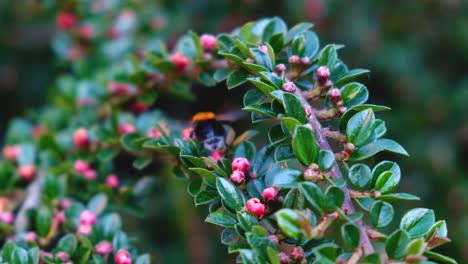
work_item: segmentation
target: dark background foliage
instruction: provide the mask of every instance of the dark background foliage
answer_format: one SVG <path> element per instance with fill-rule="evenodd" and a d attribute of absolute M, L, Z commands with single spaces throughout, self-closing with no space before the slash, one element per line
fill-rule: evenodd
<path fill-rule="evenodd" d="M 155 1 L 154 13 L 161 17 L 163 24 L 160 33 L 170 41 L 188 29 L 201 33 L 231 30 L 242 23 L 266 16 L 281 15 L 290 25 L 305 20 L 314 22 L 316 30 L 324 43 L 332 42 L 347 45 L 340 53 L 350 67 L 369 68 L 372 74 L 362 80 L 370 88 L 371 102 L 391 106 L 393 110 L 384 114 L 391 139 L 395 138 L 406 147 L 412 157 L 399 159 L 404 175 L 400 190 L 416 194 L 423 199 L 419 202 L 410 206 L 434 208 L 439 218 L 446 218 L 453 242 L 440 250 L 463 262 L 468 261 L 468 230 L 468 187 L 466 158 L 468 154 L 468 74 L 468 2 L 462 0 L 386 1 L 358 0 L 354 1 L 294 0 L 283 1 L 259 0 L 229 0 Z M 56 60 L 49 45 L 54 31 L 54 17 L 34 0 L 12 1 L 0 1 L 0 134 L 13 116 L 23 115 L 46 102 L 48 90 L 57 74 L 68 70 Z M 183 183 L 168 175 L 162 176 L 147 207 L 146 217 L 130 219 L 126 232 L 135 234 L 142 250 L 151 252 L 164 263 L 206 263 L 233 262 L 218 241 L 218 232 L 214 227 L 203 223 L 204 208 L 194 209 Z M 172 116 L 183 119 L 200 110 L 228 111 L 239 107 L 242 91 L 226 92 L 224 87 L 207 88 L 193 87 L 198 99 L 184 106 L 163 102 L 161 106 Z M 248 125 L 238 121 L 234 127 L 240 128 Z"/>

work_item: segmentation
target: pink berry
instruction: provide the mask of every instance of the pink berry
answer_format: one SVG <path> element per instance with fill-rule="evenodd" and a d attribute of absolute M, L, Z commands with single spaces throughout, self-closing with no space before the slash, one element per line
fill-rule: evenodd
<path fill-rule="evenodd" d="M 290 56 L 288 59 L 288 62 L 291 64 L 298 64 L 300 62 L 300 58 L 296 55 L 292 55 L 294 56 Z"/>
<path fill-rule="evenodd" d="M 230 180 L 236 185 L 240 185 L 245 182 L 245 175 L 242 171 L 238 170 L 235 170 L 230 176 Z"/>
<path fill-rule="evenodd" d="M 57 224 L 62 224 L 64 223 L 66 219 L 65 215 L 63 211 L 59 211 L 59 212 L 55 214 L 54 219 L 55 220 Z"/>
<path fill-rule="evenodd" d="M 115 175 L 109 175 L 106 179 L 106 185 L 111 188 L 117 188 L 119 185 L 119 178 Z"/>
<path fill-rule="evenodd" d="M 330 72 L 328 68 L 329 67 L 324 66 L 320 66 L 316 71 L 317 77 L 317 81 L 321 84 L 325 84 L 327 80 L 328 80 L 330 76 Z"/>
<path fill-rule="evenodd" d="M 17 172 L 19 176 L 22 180 L 29 181 L 33 179 L 35 175 L 36 171 L 36 169 L 34 165 L 30 164 L 26 165 L 24 165 L 20 166 L 17 170 Z"/>
<path fill-rule="evenodd" d="M 291 259 L 296 262 L 301 262 L 304 258 L 304 250 L 300 247 L 295 247 L 292 251 L 290 255 Z"/>
<path fill-rule="evenodd" d="M 94 212 L 87 210 L 85 210 L 80 213 L 80 220 L 81 224 L 86 225 L 94 225 L 96 222 L 96 216 Z"/>
<path fill-rule="evenodd" d="M 310 58 L 306 57 L 304 57 L 300 59 L 300 63 L 304 65 L 308 65 L 310 62 Z"/>
<path fill-rule="evenodd" d="M 92 227 L 91 225 L 87 225 L 84 224 L 80 225 L 77 229 L 77 233 L 85 236 L 90 236 L 92 232 Z"/>
<path fill-rule="evenodd" d="M 96 171 L 92 169 L 88 169 L 90 170 L 86 170 L 83 174 L 84 178 L 89 181 L 91 181 L 96 180 L 97 176 Z"/>
<path fill-rule="evenodd" d="M 108 83 L 107 88 L 113 95 L 118 96 L 125 96 L 129 94 L 130 94 L 131 90 L 130 86 L 127 84 L 113 81 Z"/>
<path fill-rule="evenodd" d="M 21 149 L 19 145 L 10 145 L 12 146 L 8 146 L 4 147 L 3 152 L 3 157 L 7 160 L 12 161 L 16 161 L 17 158 L 20 153 Z"/>
<path fill-rule="evenodd" d="M 335 88 L 329 90 L 328 94 L 328 98 L 332 104 L 336 106 L 341 100 L 341 91 L 339 89 Z"/>
<path fill-rule="evenodd" d="M 31 243 L 36 242 L 38 241 L 38 237 L 36 233 L 34 232 L 27 232 L 24 237 L 25 242 L 27 243 Z"/>
<path fill-rule="evenodd" d="M 90 142 L 87 130 L 84 128 L 80 128 L 76 130 L 75 131 L 73 134 L 73 140 L 74 144 L 78 147 L 86 147 Z"/>
<path fill-rule="evenodd" d="M 70 199 L 66 198 L 65 198 L 61 200 L 60 205 L 63 209 L 67 209 L 67 208 L 71 207 L 72 203 L 72 201 Z"/>
<path fill-rule="evenodd" d="M 151 138 L 156 139 L 160 138 L 162 135 L 162 133 L 158 130 L 160 129 L 154 128 L 149 128 L 146 133 L 147 137 Z"/>
<path fill-rule="evenodd" d="M 245 173 L 247 173 L 248 172 L 250 168 L 250 164 L 248 160 L 249 159 L 247 159 L 243 157 L 238 157 L 240 158 L 235 158 L 232 162 L 232 168 L 234 171 L 237 170 L 241 171 Z"/>
<path fill-rule="evenodd" d="M 208 158 L 214 162 L 217 163 L 224 157 L 224 153 L 222 151 L 218 150 L 214 150 Z"/>
<path fill-rule="evenodd" d="M 184 140 L 188 140 L 192 137 L 193 129 L 194 128 L 188 127 L 190 128 L 185 128 L 182 132 L 182 139 Z"/>
<path fill-rule="evenodd" d="M 93 26 L 88 24 L 84 24 L 86 25 L 82 25 L 79 29 L 79 33 L 82 38 L 86 39 L 90 39 L 95 36 L 95 31 Z"/>
<path fill-rule="evenodd" d="M 111 243 L 107 241 L 101 241 L 95 246 L 95 250 L 97 254 L 103 256 L 107 255 L 111 253 L 113 248 L 112 247 L 112 243 Z"/>
<path fill-rule="evenodd" d="M 62 30 L 68 30 L 75 26 L 76 22 L 76 19 L 75 15 L 65 11 L 60 11 L 57 16 L 57 18 L 56 22 L 58 27 Z"/>
<path fill-rule="evenodd" d="M 216 37 L 210 34 L 204 34 L 200 36 L 200 40 L 201 44 L 204 49 L 204 50 L 209 52 L 215 49 L 217 45 L 217 41 Z"/>
<path fill-rule="evenodd" d="M 180 52 L 176 52 L 170 56 L 170 60 L 174 65 L 176 70 L 178 71 L 182 71 L 187 67 L 189 63 L 189 59 L 182 53 Z"/>
<path fill-rule="evenodd" d="M 276 200 L 278 194 L 278 190 L 277 189 L 273 187 L 269 187 L 269 188 L 264 189 L 262 193 L 262 197 L 264 200 L 265 201 L 272 201 Z"/>
<path fill-rule="evenodd" d="M 248 200 L 246 204 L 246 210 L 251 213 L 255 215 L 257 218 L 258 219 L 262 219 L 264 215 L 266 210 L 265 205 L 261 203 L 259 199 L 255 198 L 252 198 Z"/>
<path fill-rule="evenodd" d="M 286 82 L 282 85 L 282 90 L 289 93 L 294 93 L 296 92 L 296 88 L 297 88 L 295 84 L 293 83 L 295 82 L 288 81 Z"/>
<path fill-rule="evenodd" d="M 68 261 L 69 260 L 69 256 L 68 253 L 64 252 L 57 252 L 56 255 L 56 257 L 60 259 L 64 262 Z"/>
<path fill-rule="evenodd" d="M 0 222 L 7 224 L 12 224 L 14 220 L 14 214 L 11 212 L 4 212 L 0 213 Z"/>
<path fill-rule="evenodd" d="M 260 46 L 259 47 L 259 48 L 263 53 L 268 54 L 268 47 L 266 45 L 262 45 Z"/>
<path fill-rule="evenodd" d="M 276 67 L 276 71 L 279 73 L 281 73 L 285 71 L 286 71 L 286 66 L 283 64 L 278 64 Z"/>
<path fill-rule="evenodd" d="M 132 133 L 136 132 L 136 129 L 134 125 L 133 124 L 125 123 L 121 123 L 123 124 L 119 124 L 119 133 L 122 135 L 130 133 Z"/>
<path fill-rule="evenodd" d="M 307 117 L 310 117 L 312 114 L 312 109 L 310 105 L 306 104 L 305 103 L 304 107 L 306 114 Z"/>
<path fill-rule="evenodd" d="M 73 166 L 75 174 L 76 173 L 83 173 L 89 170 L 90 169 L 90 165 L 89 163 L 82 160 L 77 160 L 74 162 L 74 166 Z"/>
<path fill-rule="evenodd" d="M 131 254 L 127 251 L 123 249 L 121 249 L 116 253 L 115 258 L 115 264 L 132 264 L 132 258 Z"/>
<path fill-rule="evenodd" d="M 283 252 L 280 252 L 278 255 L 278 256 L 280 260 L 280 264 L 288 264 L 290 260 L 288 255 Z"/>

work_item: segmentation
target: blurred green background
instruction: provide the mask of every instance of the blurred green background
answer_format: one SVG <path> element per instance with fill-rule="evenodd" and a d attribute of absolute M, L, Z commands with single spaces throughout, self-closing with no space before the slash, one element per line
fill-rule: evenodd
<path fill-rule="evenodd" d="M 146 12 L 154 12 L 162 21 L 159 34 L 170 41 L 190 29 L 200 33 L 231 30 L 245 22 L 266 16 L 281 16 L 291 25 L 304 20 L 313 22 L 323 44 L 332 42 L 347 46 L 339 54 L 351 68 L 369 68 L 372 74 L 360 80 L 370 89 L 372 103 L 383 104 L 391 107 L 393 111 L 381 115 L 387 122 L 389 137 L 396 139 L 406 147 L 411 158 L 380 155 L 381 159 L 398 157 L 404 176 L 399 190 L 414 193 L 423 199 L 419 202 L 401 203 L 400 212 L 414 206 L 434 208 L 438 219 L 446 219 L 453 243 L 443 246 L 440 250 L 465 264 L 468 259 L 468 165 L 468 0 L 426 0 L 422 1 L 392 0 L 357 0 L 353 1 L 323 0 L 180 0 L 160 1 L 154 0 Z M 50 45 L 55 29 L 55 12 L 44 8 L 50 1 L 16 0 L 1 0 L 0 5 L 0 134 L 13 116 L 23 115 L 46 102 L 48 89 L 52 86 L 57 75 L 68 70 L 62 63 L 58 63 Z M 194 208 L 184 183 L 164 175 L 148 202 L 146 218 L 140 219 L 129 216 L 127 230 L 138 238 L 135 242 L 142 250 L 150 252 L 162 263 L 234 263 L 233 256 L 228 256 L 225 249 L 218 241 L 219 231 L 203 221 L 207 208 Z M 240 105 L 242 91 L 227 93 L 221 86 L 207 92 L 206 88 L 194 87 L 199 100 L 182 109 L 163 102 L 160 106 L 170 114 L 177 110 L 176 117 L 187 117 L 197 110 L 222 110 L 231 105 Z M 245 128 L 249 121 L 236 123 L 236 128 Z M 137 0 L 127 2 L 142 2 Z"/>

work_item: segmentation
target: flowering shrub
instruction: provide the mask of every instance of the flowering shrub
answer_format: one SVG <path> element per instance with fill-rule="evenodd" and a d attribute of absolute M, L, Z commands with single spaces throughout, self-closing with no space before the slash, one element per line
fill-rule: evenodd
<path fill-rule="evenodd" d="M 151 263 L 150 255 L 139 254 L 124 231 L 119 212 L 137 213 L 141 211 L 141 200 L 149 192 L 157 175 L 168 170 L 186 183 L 196 206 L 209 206 L 206 222 L 222 227 L 221 242 L 243 263 L 431 263 L 436 262 L 457 263 L 452 259 L 432 250 L 449 241 L 445 221 L 436 221 L 434 211 L 424 208 L 411 209 L 401 217 L 394 217 L 394 205 L 406 200 L 418 200 L 415 195 L 394 191 L 402 175 L 397 163 L 385 160 L 374 164 L 373 157 L 383 151 L 407 156 L 407 151 L 395 141 L 385 137 L 386 123 L 375 115 L 390 108 L 367 103 L 369 90 L 355 79 L 369 71 L 362 69 L 350 69 L 338 58 L 339 44 L 320 45 L 311 23 L 302 23 L 290 28 L 279 18 L 267 18 L 246 24 L 232 32 L 218 35 L 189 33 L 181 37 L 172 49 L 161 42 L 143 48 L 133 36 L 139 27 L 137 14 L 130 8 L 121 9 L 113 16 L 102 17 L 107 8 L 93 5 L 89 8 L 60 9 L 57 14 L 58 34 L 54 42 L 58 55 L 76 67 L 71 74 L 58 78 L 51 105 L 31 117 L 13 120 L 8 130 L 0 168 L 0 236 L 6 242 L 2 248 L 1 261 L 13 263 Z M 190 125 L 170 119 L 156 108 L 156 101 L 171 95 L 183 100 L 192 99 L 190 87 L 195 82 L 210 88 L 220 83 L 230 89 L 246 86 L 242 110 L 249 113 L 253 124 L 264 123 L 270 127 L 268 135 L 257 135 L 253 129 L 240 133 L 218 120 L 215 114 L 208 112 L 195 114 Z M 397 230 L 385 229 L 393 220 L 400 223 Z M 262 146 L 251 141 L 255 136 L 268 143 Z M 92 63 L 104 54 L 112 55 L 103 61 Z M 69 46 L 59 45 L 64 38 Z M 83 70 L 92 72 L 83 77 Z M 135 52 L 125 57 L 133 47 Z M 122 162 L 131 158 L 132 164 Z"/>

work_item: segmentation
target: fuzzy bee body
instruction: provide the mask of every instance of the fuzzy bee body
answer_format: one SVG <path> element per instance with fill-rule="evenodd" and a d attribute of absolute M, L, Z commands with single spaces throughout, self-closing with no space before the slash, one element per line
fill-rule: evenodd
<path fill-rule="evenodd" d="M 222 123 L 216 120 L 216 115 L 211 112 L 199 112 L 193 116 L 192 120 L 193 128 L 192 137 L 202 143 L 204 149 L 210 153 L 214 151 L 223 149 L 226 145 L 226 133 Z"/>

